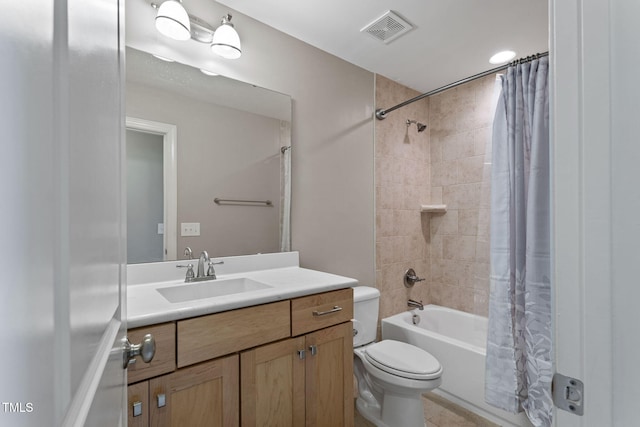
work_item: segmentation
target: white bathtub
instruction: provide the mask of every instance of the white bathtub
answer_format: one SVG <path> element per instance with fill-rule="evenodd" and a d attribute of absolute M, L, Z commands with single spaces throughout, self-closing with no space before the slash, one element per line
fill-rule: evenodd
<path fill-rule="evenodd" d="M 532 426 L 524 414 L 514 415 L 484 403 L 484 382 L 487 328 L 487 318 L 435 305 L 426 305 L 422 311 L 417 309 L 382 319 L 382 338 L 406 342 L 419 347 L 427 351 L 439 360 L 443 367 L 442 385 L 433 392 L 497 424 L 505 426 Z M 413 315 L 419 316 L 420 320 L 417 326 L 413 324 Z"/>

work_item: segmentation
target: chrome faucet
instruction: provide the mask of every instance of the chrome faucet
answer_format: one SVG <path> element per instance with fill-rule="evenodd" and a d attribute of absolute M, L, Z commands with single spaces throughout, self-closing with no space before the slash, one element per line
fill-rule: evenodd
<path fill-rule="evenodd" d="M 190 247 L 186 247 L 184 251 L 184 256 L 189 260 L 193 259 L 193 255 L 192 250 Z"/>
<path fill-rule="evenodd" d="M 197 274 L 195 274 L 193 269 L 194 265 L 190 263 L 186 265 L 176 265 L 177 268 L 186 268 L 187 272 L 185 278 L 185 282 L 189 283 L 202 281 L 213 280 L 217 278 L 215 270 L 213 266 L 220 264 L 224 264 L 224 261 L 215 262 L 211 261 L 207 251 L 202 251 L 199 258 L 197 268 Z M 205 263 L 209 264 L 205 275 L 204 268 Z"/>
<path fill-rule="evenodd" d="M 210 260 L 209 256 L 206 250 L 203 250 L 200 255 L 198 262 L 196 279 L 200 278 L 205 276 L 204 269 L 204 263 L 207 262 L 207 264 Z"/>
<path fill-rule="evenodd" d="M 417 308 L 420 310 L 424 310 L 424 307 L 422 301 L 419 302 L 411 299 L 409 299 L 407 304 L 408 306 L 413 308 Z"/>

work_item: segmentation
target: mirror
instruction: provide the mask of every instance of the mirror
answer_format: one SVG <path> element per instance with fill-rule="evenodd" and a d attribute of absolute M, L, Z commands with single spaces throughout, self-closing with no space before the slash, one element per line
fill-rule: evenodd
<path fill-rule="evenodd" d="M 214 257 L 276 252 L 288 249 L 290 192 L 291 98 L 286 95 L 221 76 L 209 76 L 192 67 L 174 62 L 165 62 L 145 52 L 126 47 L 127 176 L 128 263 L 183 259 L 184 248 L 191 247 L 195 259 L 203 249 Z"/>

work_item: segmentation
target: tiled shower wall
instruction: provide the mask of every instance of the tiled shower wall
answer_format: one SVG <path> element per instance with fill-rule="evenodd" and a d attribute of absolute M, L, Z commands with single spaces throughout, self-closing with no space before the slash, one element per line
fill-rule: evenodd
<path fill-rule="evenodd" d="M 496 77 L 492 75 L 457 87 L 430 97 L 431 178 L 433 199 L 448 205 L 447 213 L 442 215 L 432 215 L 430 220 L 431 266 L 431 280 L 429 284 L 429 296 L 432 303 L 486 316 L 488 311 L 489 281 L 489 218 L 490 196 L 490 148 L 493 119 L 497 100 Z"/>
<path fill-rule="evenodd" d="M 428 224 L 424 222 L 419 210 L 420 204 L 431 197 L 429 129 L 419 133 L 415 124 L 407 127 L 406 120 L 411 119 L 425 124 L 429 124 L 429 100 L 424 99 L 393 112 L 384 120 L 376 120 L 375 129 L 376 235 L 376 287 L 381 291 L 380 318 L 406 310 L 408 297 L 427 302 L 429 286 L 423 285 L 429 281 L 421 282 L 412 289 L 405 288 L 403 281 L 404 272 L 409 268 L 414 268 L 420 277 L 429 277 L 430 273 L 428 240 L 429 236 Z M 381 76 L 376 76 L 376 108 L 390 107 L 420 94 Z"/>
<path fill-rule="evenodd" d="M 443 92 L 390 113 L 387 119 L 376 122 L 376 285 L 381 291 L 381 318 L 406 309 L 406 299 L 411 298 L 486 316 L 488 310 L 489 200 L 490 157 L 484 157 L 490 149 L 491 130 L 497 97 L 495 76 L 489 76 Z M 376 108 L 392 106 L 419 94 L 382 76 L 376 76 Z M 405 269 L 413 267 L 419 276 L 428 278 L 408 290 L 403 286 L 402 277 Z M 445 214 L 420 214 L 420 204 L 443 203 L 449 207 Z M 405 123 L 409 118 L 429 125 L 427 130 L 419 134 L 414 124 L 408 130 Z"/>

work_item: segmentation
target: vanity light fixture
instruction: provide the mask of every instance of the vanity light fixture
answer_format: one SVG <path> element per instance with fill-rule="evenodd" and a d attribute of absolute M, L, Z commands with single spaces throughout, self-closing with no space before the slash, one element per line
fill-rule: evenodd
<path fill-rule="evenodd" d="M 212 51 L 223 58 L 230 59 L 238 59 L 242 53 L 239 35 L 231 22 L 232 14 L 227 14 L 222 17 L 221 24 L 215 31 L 209 24 L 195 16 L 189 15 L 182 5 L 182 0 L 165 0 L 160 6 L 152 1 L 151 6 L 158 10 L 155 20 L 156 29 L 164 35 L 176 40 L 187 40 L 192 39 L 201 43 L 209 44 Z"/>
<path fill-rule="evenodd" d="M 180 1 L 176 0 L 165 0 L 159 7 L 155 6 L 158 10 L 155 20 L 156 29 L 162 34 L 175 40 L 189 40 L 191 37 L 191 29 L 189 16 Z"/>
<path fill-rule="evenodd" d="M 233 24 L 230 22 L 232 17 L 229 13 L 222 17 L 221 25 L 215 30 L 211 46 L 212 51 L 223 58 L 232 59 L 238 59 L 241 55 L 241 46 L 239 36 L 235 29 Z"/>
<path fill-rule="evenodd" d="M 489 59 L 489 63 L 498 65 L 499 64 L 503 64 L 513 59 L 516 55 L 517 54 L 513 51 L 507 50 L 496 53 Z"/>

